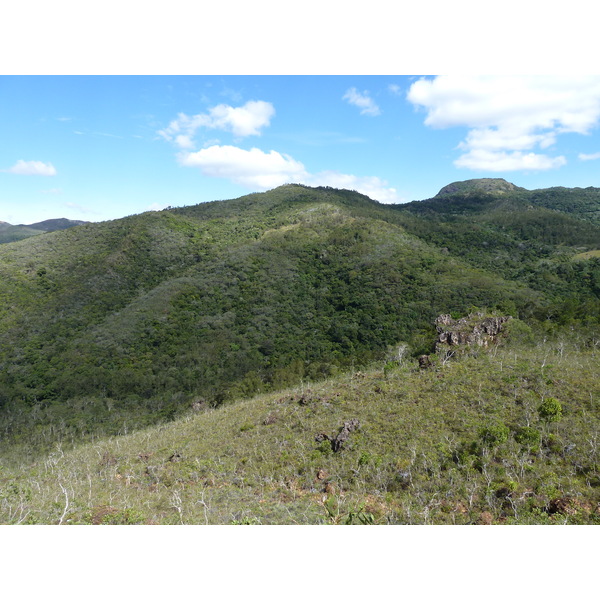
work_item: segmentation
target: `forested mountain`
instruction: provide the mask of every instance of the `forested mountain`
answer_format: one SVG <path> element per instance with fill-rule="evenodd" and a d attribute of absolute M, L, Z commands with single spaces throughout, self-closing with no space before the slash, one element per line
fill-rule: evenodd
<path fill-rule="evenodd" d="M 0 244 L 16 241 L 46 232 L 62 230 L 85 223 L 85 221 L 71 220 L 63 218 L 51 219 L 27 225 L 12 225 L 6 222 L 0 222 Z"/>
<path fill-rule="evenodd" d="M 58 439 L 71 441 L 124 432 L 177 417 L 194 407 L 219 407 L 242 398 L 362 368 L 404 343 L 412 357 L 433 352 L 432 324 L 440 313 L 459 317 L 475 311 L 512 316 L 533 332 L 547 338 L 566 327 L 592 339 L 600 326 L 600 189 L 526 191 L 502 180 L 478 180 L 449 185 L 433 199 L 400 205 L 383 205 L 353 191 L 290 185 L 236 199 L 148 213 L 102 223 L 89 223 L 0 246 L 0 444 L 2 451 L 31 458 Z"/>

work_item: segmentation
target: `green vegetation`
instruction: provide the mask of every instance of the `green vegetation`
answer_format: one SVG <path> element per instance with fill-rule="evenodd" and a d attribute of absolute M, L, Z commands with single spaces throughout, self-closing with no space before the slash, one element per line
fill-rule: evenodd
<path fill-rule="evenodd" d="M 356 192 L 291 185 L 237 199 L 142 214 L 100 224 L 86 224 L 0 245 L 0 467 L 1 522 L 86 522 L 95 523 L 192 522 L 230 523 L 317 522 L 362 524 L 391 522 L 560 522 L 595 522 L 598 479 L 594 464 L 597 423 L 595 358 L 600 337 L 600 190 L 524 190 L 496 179 L 451 184 L 432 200 L 395 206 L 381 205 Z M 434 352 L 433 320 L 442 313 L 458 318 L 477 311 L 514 317 L 506 326 L 508 345 L 431 357 L 432 369 L 419 370 L 416 357 Z M 356 418 L 362 424 L 340 451 L 330 441 L 347 420 Z"/>
<path fill-rule="evenodd" d="M 508 342 L 489 350 L 474 349 L 460 358 L 423 371 L 411 357 L 384 375 L 382 363 L 366 370 L 286 390 L 264 394 L 222 407 L 185 415 L 179 421 L 85 444 L 68 451 L 61 444 L 26 467 L 5 467 L 0 474 L 0 522 L 7 523 L 120 524 L 595 524 L 600 520 L 600 472 L 598 468 L 598 447 L 600 382 L 596 371 L 600 357 L 598 340 L 571 339 L 524 347 Z M 333 452 L 330 444 L 318 441 L 320 432 L 332 433 L 354 418 L 361 423 L 338 452 Z M 562 419 L 550 420 L 540 406 L 562 406 Z"/>
<path fill-rule="evenodd" d="M 0 244 L 13 242 L 46 232 L 61 230 L 85 223 L 82 221 L 75 221 L 67 219 L 51 219 L 44 221 L 28 225 L 11 225 L 5 222 L 0 222 Z"/>

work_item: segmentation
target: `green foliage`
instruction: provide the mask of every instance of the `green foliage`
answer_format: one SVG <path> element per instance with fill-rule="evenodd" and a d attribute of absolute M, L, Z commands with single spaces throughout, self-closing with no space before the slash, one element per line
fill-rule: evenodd
<path fill-rule="evenodd" d="M 129 525 L 144 524 L 146 517 L 141 513 L 130 508 L 108 512 L 99 520 L 98 524 L 109 525 Z"/>
<path fill-rule="evenodd" d="M 39 235 L 43 233 L 67 229 L 85 223 L 82 221 L 75 221 L 67 219 L 52 219 L 41 222 L 28 225 L 11 225 L 0 221 L 0 244 L 3 244 L 18 241 L 35 235 Z"/>
<path fill-rule="evenodd" d="M 525 448 L 534 451 L 538 451 L 541 440 L 541 434 L 537 429 L 527 426 L 523 427 L 519 427 L 515 433 L 515 440 Z"/>
<path fill-rule="evenodd" d="M 509 437 L 510 431 L 508 427 L 502 423 L 488 425 L 480 431 L 480 438 L 484 445 L 492 447 L 505 443 Z"/>
<path fill-rule="evenodd" d="M 535 343 L 535 336 L 531 327 L 519 319 L 513 318 L 505 324 L 506 336 L 510 339 L 512 343 L 520 345 L 531 345 Z"/>
<path fill-rule="evenodd" d="M 561 420 L 562 416 L 562 405 L 556 398 L 550 397 L 546 397 L 538 407 L 538 412 L 541 419 L 547 422 L 557 422 Z"/>
<path fill-rule="evenodd" d="M 600 381 L 597 376 L 598 345 L 584 343 L 570 334 L 567 339 L 545 340 L 542 336 L 535 345 L 507 344 L 457 358 L 435 368 L 422 370 L 412 358 L 393 377 L 385 378 L 380 363 L 327 380 L 282 391 L 274 391 L 218 408 L 193 411 L 174 421 L 120 433 L 106 439 L 83 440 L 70 450 L 66 442 L 29 458 L 23 452 L 29 436 L 13 447 L 12 463 L 4 454 L 0 476 L 0 523 L 121 524 L 149 523 L 163 524 L 475 524 L 486 522 L 513 524 L 594 524 L 600 495 L 597 436 L 599 417 L 595 400 L 600 396 Z M 362 423 L 342 451 L 333 453 L 327 440 L 321 453 L 314 438 L 321 432 L 333 432 L 352 418 Z M 539 399 L 552 397 L 563 405 L 562 417 L 549 434 L 544 423 L 536 423 Z M 75 412 L 95 406 L 90 399 Z"/>
<path fill-rule="evenodd" d="M 232 526 L 233 525 L 260 525 L 261 523 L 260 519 L 252 517 L 245 517 L 242 519 L 235 519 L 231 521 Z"/>
<path fill-rule="evenodd" d="M 344 522 L 347 525 L 351 525 L 356 523 L 364 525 L 370 525 L 375 523 L 375 517 L 372 513 L 364 511 L 364 503 L 355 509 L 349 512 Z"/>

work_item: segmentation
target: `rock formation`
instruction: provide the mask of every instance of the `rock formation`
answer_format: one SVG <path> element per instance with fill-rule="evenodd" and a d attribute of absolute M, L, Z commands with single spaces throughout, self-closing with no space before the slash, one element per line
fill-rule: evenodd
<path fill-rule="evenodd" d="M 453 319 L 450 315 L 440 315 L 435 322 L 438 335 L 435 346 L 436 352 L 440 350 L 451 350 L 455 347 L 476 345 L 486 347 L 495 341 L 502 330 L 504 324 L 512 318 L 511 316 L 487 317 L 479 313 L 457 320 Z"/>
<path fill-rule="evenodd" d="M 315 437 L 315 441 L 322 442 L 326 440 L 330 442 L 332 451 L 337 452 L 342 449 L 343 445 L 348 439 L 351 432 L 356 431 L 360 425 L 359 419 L 353 419 L 344 423 L 335 437 L 331 437 L 324 433 L 320 433 Z"/>

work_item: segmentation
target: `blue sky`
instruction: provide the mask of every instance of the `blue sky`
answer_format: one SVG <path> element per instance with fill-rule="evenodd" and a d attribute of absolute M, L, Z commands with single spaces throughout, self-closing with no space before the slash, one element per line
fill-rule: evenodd
<path fill-rule="evenodd" d="M 99 221 L 162 208 L 236 197 L 289 182 L 356 189 L 384 203 L 398 203 L 431 197 L 449 182 L 482 177 L 501 177 L 529 190 L 560 185 L 568 187 L 600 186 L 600 76 L 490 76 L 456 75 L 436 76 L 272 75 L 118 76 L 0 75 L 0 220 L 16 224 L 60 217 Z"/>

